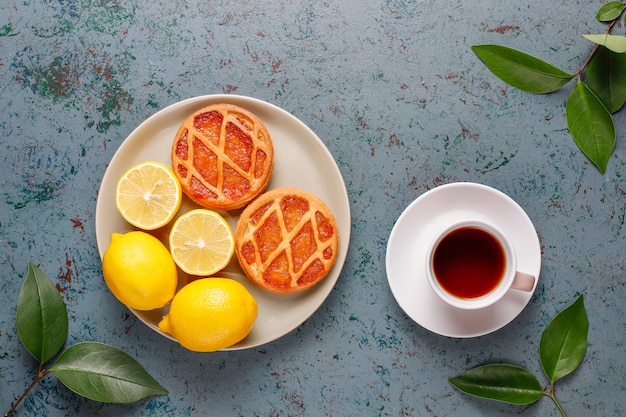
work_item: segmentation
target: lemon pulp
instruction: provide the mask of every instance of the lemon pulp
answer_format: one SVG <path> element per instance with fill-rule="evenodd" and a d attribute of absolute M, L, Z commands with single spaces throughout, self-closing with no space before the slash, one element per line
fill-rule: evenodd
<path fill-rule="evenodd" d="M 170 168 L 161 163 L 149 161 L 138 164 L 132 167 L 123 174 L 118 181 L 116 189 L 116 207 L 124 219 L 134 226 L 144 230 L 153 230 L 164 226 L 171 221 L 180 207 L 182 200 L 182 188 L 178 179 Z"/>
<path fill-rule="evenodd" d="M 225 268 L 232 258 L 235 246 L 233 233 L 227 221 L 219 213 L 206 209 L 194 209 L 180 216 L 175 222 L 169 236 L 170 251 L 175 262 L 183 271 L 191 275 L 202 276 L 209 276 Z"/>

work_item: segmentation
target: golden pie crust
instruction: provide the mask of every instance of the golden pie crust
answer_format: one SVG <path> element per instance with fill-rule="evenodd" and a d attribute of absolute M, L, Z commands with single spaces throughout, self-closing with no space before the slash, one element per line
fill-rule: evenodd
<path fill-rule="evenodd" d="M 196 111 L 183 122 L 174 139 L 171 156 L 173 169 L 180 181 L 184 192 L 191 200 L 204 207 L 216 210 L 229 210 L 242 208 L 265 190 L 269 182 L 273 168 L 274 152 L 271 138 L 263 122 L 255 115 L 246 109 L 230 104 L 213 104 Z"/>
<path fill-rule="evenodd" d="M 328 274 L 336 260 L 339 242 L 338 229 L 333 214 L 323 201 L 309 192 L 295 188 L 282 188 L 265 192 L 244 209 L 237 224 L 235 236 L 236 252 L 240 266 L 251 280 L 268 291 L 284 294 L 302 291 L 312 287 L 319 282 Z"/>

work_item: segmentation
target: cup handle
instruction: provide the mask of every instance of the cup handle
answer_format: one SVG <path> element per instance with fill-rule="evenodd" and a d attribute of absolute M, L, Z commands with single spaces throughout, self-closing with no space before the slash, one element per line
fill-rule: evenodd
<path fill-rule="evenodd" d="M 535 277 L 532 275 L 517 271 L 511 288 L 527 292 L 531 292 L 534 287 L 535 283 Z"/>

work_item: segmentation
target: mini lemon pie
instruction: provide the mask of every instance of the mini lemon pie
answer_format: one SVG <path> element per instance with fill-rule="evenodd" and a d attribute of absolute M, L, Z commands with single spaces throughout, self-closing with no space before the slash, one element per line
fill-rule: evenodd
<path fill-rule="evenodd" d="M 215 210 L 228 210 L 242 208 L 266 189 L 273 169 L 274 153 L 272 141 L 266 127 L 258 117 L 246 109 L 230 104 L 213 104 L 196 111 L 183 122 L 174 139 L 171 156 L 173 169 L 180 181 L 183 190 L 190 199 L 203 207 Z"/>
<path fill-rule="evenodd" d="M 323 201 L 309 192 L 295 188 L 280 188 L 264 193 L 244 209 L 237 224 L 235 238 L 236 252 L 239 263 L 247 276 L 262 288 L 275 293 L 292 293 L 305 290 L 312 287 L 323 279 L 329 272 L 336 260 L 339 242 L 338 229 L 333 214 Z"/>

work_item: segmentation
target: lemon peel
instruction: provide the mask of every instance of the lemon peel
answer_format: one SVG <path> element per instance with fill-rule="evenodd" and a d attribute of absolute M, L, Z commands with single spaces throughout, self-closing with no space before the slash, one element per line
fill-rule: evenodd
<path fill-rule="evenodd" d="M 258 305 L 255 299 L 248 291 L 244 285 L 233 279 L 217 277 L 199 279 L 191 282 L 178 291 L 171 303 L 168 314 L 159 322 L 158 327 L 163 331 L 171 335 L 184 347 L 190 350 L 200 352 L 211 352 L 227 348 L 242 340 L 249 334 L 258 315 Z"/>

